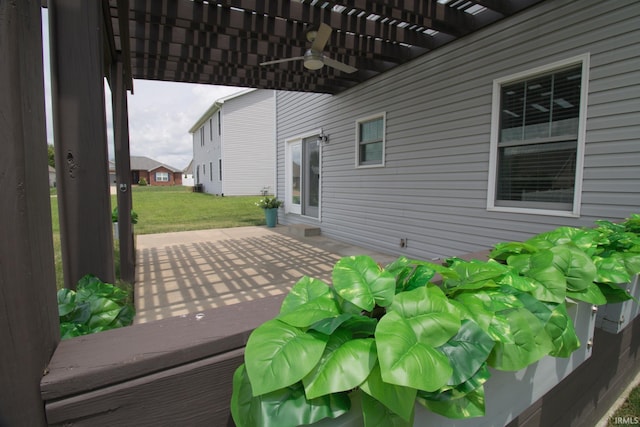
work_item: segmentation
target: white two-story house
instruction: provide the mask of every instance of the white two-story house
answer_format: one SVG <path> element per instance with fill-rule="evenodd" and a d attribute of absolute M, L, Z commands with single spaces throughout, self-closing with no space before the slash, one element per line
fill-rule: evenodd
<path fill-rule="evenodd" d="M 230 96 L 216 100 L 189 130 L 193 137 L 193 162 L 192 169 L 194 184 L 200 187 L 203 192 L 219 195 L 256 195 L 275 192 L 275 91 L 249 89 Z"/>

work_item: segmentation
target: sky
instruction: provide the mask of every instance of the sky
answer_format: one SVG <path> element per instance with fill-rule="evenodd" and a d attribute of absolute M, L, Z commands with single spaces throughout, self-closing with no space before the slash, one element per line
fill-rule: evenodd
<path fill-rule="evenodd" d="M 188 131 L 216 100 L 245 89 L 237 87 L 138 80 L 133 81 L 134 94 L 128 93 L 129 133 L 131 155 L 148 157 L 178 169 L 185 169 L 192 158 L 192 136 Z M 44 50 L 43 54 L 45 73 L 45 89 L 47 124 L 47 140 L 49 144 L 55 144 L 53 135 L 49 63 L 47 9 L 43 9 L 43 40 Z M 105 97 L 107 129 L 109 148 L 109 157 L 113 159 L 113 125 L 111 115 L 111 95 L 105 80 Z"/>

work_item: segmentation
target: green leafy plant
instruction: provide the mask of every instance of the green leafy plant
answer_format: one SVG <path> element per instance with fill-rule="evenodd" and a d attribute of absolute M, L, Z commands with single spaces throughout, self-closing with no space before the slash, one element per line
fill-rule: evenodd
<path fill-rule="evenodd" d="M 335 265 L 332 276 L 333 286 L 313 278 L 303 277 L 284 299 L 277 317 L 264 323 L 252 332 L 245 348 L 245 362 L 234 373 L 231 412 L 237 426 L 295 426 L 341 416 L 350 410 L 352 398 L 361 400 L 365 426 L 408 426 L 413 424 L 415 402 L 448 418 L 466 418 L 483 416 L 485 412 L 484 385 L 490 375 L 489 367 L 499 370 L 514 371 L 522 369 L 546 356 L 567 357 L 581 345 L 566 307 L 573 299 L 600 305 L 626 297 L 614 280 L 604 274 L 603 260 L 624 267 L 616 279 L 625 279 L 640 272 L 633 250 L 637 246 L 632 235 L 624 235 L 625 251 L 619 252 L 621 241 L 612 244 L 610 225 L 598 224 L 606 230 L 563 228 L 539 235 L 525 242 L 496 244 L 489 261 L 449 259 L 442 265 L 402 257 L 383 268 L 367 256 L 354 256 L 341 259 Z M 637 218 L 632 217 L 624 232 L 634 233 Z"/>
<path fill-rule="evenodd" d="M 59 290 L 57 294 L 61 336 L 64 339 L 131 325 L 135 312 L 132 304 L 127 302 L 129 297 L 127 292 L 111 284 L 105 283 L 92 275 L 87 275 L 78 282 L 76 291 L 65 288 Z"/>
<path fill-rule="evenodd" d="M 147 180 L 144 177 L 139 179 L 138 184 L 140 186 L 147 186 L 148 184 Z"/>
<path fill-rule="evenodd" d="M 118 222 L 118 207 L 116 206 L 112 211 L 112 222 L 114 223 Z M 131 210 L 131 223 L 133 224 L 137 224 L 138 222 L 138 215 L 135 211 Z"/>
<path fill-rule="evenodd" d="M 281 207 L 283 204 L 283 202 L 275 197 L 266 196 L 262 198 L 257 202 L 256 201 L 256 206 L 257 206 L 264 209 L 277 208 Z"/>

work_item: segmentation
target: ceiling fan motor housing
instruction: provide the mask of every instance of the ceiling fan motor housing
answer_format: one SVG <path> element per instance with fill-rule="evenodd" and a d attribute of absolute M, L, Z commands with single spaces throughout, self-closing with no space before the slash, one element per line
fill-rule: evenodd
<path fill-rule="evenodd" d="M 310 49 L 305 52 L 304 57 L 304 67 L 310 70 L 317 70 L 323 67 L 324 65 L 323 57 L 321 53 L 314 51 Z"/>

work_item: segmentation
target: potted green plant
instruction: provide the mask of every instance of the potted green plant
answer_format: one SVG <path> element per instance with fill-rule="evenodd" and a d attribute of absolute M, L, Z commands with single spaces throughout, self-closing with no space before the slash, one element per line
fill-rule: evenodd
<path fill-rule="evenodd" d="M 351 403 L 357 401 L 359 422 L 350 424 L 407 426 L 422 425 L 432 415 L 455 418 L 485 417 L 485 384 L 493 373 L 514 373 L 516 379 L 526 378 L 527 372 L 536 372 L 544 361 L 546 372 L 563 371 L 554 382 L 546 383 L 547 374 L 523 382 L 535 385 L 545 381 L 545 387 L 537 389 L 538 397 L 570 372 L 589 355 L 590 329 L 574 324 L 575 312 L 582 312 L 580 323 L 596 324 L 591 306 L 607 303 L 609 297 L 622 298 L 622 294 L 601 280 L 602 273 L 589 243 L 596 237 L 591 231 L 564 227 L 523 242 L 497 244 L 488 261 L 449 259 L 442 265 L 402 257 L 384 268 L 365 255 L 342 258 L 334 267 L 331 286 L 309 276 L 301 279 L 284 299 L 278 316 L 255 329 L 247 341 L 244 363 L 234 373 L 231 411 L 237 426 L 279 425 L 284 426 L 316 423 L 324 419 L 352 417 Z M 588 350 L 573 362 L 573 352 L 582 347 Z M 520 383 L 507 375 L 501 384 Z M 507 422 L 513 414 L 507 411 L 498 418 Z M 636 275 L 640 268 L 632 262 L 629 266 Z M 509 410 L 521 404 L 509 403 Z M 587 332 L 578 336 L 577 329 Z M 509 388 L 500 386 L 489 390 Z M 510 395 L 532 394 L 519 392 Z"/>
<path fill-rule="evenodd" d="M 112 211 L 112 217 L 113 229 L 114 237 L 117 241 L 119 239 L 118 220 L 118 207 L 116 206 Z M 131 210 L 131 222 L 133 225 L 137 224 L 138 220 L 138 214 L 133 210 Z"/>
<path fill-rule="evenodd" d="M 278 200 L 276 196 L 265 196 L 256 203 L 256 205 L 264 210 L 265 214 L 265 219 L 267 227 L 272 228 L 276 226 L 277 222 L 277 209 L 282 206 L 283 202 L 280 200 Z"/>

